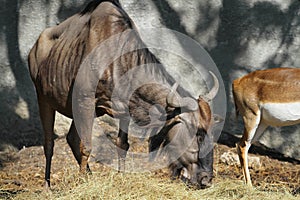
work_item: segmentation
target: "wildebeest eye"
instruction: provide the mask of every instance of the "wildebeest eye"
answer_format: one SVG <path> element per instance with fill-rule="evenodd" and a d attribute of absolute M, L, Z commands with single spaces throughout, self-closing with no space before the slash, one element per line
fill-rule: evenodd
<path fill-rule="evenodd" d="M 196 134 L 197 137 L 204 138 L 205 134 L 206 136 L 206 132 L 203 128 L 199 128 Z"/>

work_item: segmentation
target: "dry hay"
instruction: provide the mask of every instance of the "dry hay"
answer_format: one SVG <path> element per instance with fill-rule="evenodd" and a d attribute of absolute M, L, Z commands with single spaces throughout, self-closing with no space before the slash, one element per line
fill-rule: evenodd
<path fill-rule="evenodd" d="M 224 151 L 234 150 L 224 145 L 216 144 L 214 157 L 214 183 L 213 187 L 203 190 L 197 190 L 188 187 L 179 180 L 170 181 L 167 169 L 144 173 L 119 173 L 112 169 L 99 163 L 91 162 L 92 175 L 85 177 L 78 173 L 78 166 L 64 137 L 56 139 L 51 173 L 52 188 L 52 192 L 45 192 L 43 187 L 44 183 L 43 179 L 44 175 L 45 161 L 42 147 L 37 147 L 25 148 L 18 152 L 12 148 L 7 148 L 9 152 L 0 155 L 0 199 L 68 199 L 72 200 L 79 199 L 256 199 L 299 199 L 300 195 L 300 171 L 299 164 L 295 164 L 272 159 L 265 156 L 259 156 L 263 164 L 259 169 L 250 169 L 254 188 L 249 188 L 244 184 L 241 170 L 239 166 L 230 166 L 220 162 L 220 157 Z M 145 152 L 148 145 L 135 146 L 136 141 L 132 140 L 131 143 L 133 151 Z M 112 138 L 115 137 L 115 128 L 110 131 Z"/>
<path fill-rule="evenodd" d="M 262 157 L 264 163 L 260 170 L 255 171 L 251 171 L 253 181 L 255 188 L 253 189 L 248 187 L 243 183 L 240 169 L 236 166 L 229 166 L 219 162 L 220 152 L 230 149 L 223 145 L 216 145 L 215 152 L 215 172 L 214 187 L 203 190 L 195 190 L 186 186 L 179 180 L 171 181 L 168 176 L 167 170 L 165 169 L 147 173 L 119 173 L 112 169 L 97 163 L 91 163 L 91 167 L 93 171 L 93 176 L 84 177 L 78 174 L 78 168 L 69 148 L 64 139 L 58 139 L 56 143 L 52 169 L 52 193 L 43 191 L 44 157 L 42 147 L 34 147 L 22 150 L 14 156 L 13 162 L 6 162 L 0 172 L 0 198 L 23 199 L 127 199 L 214 199 L 252 199 L 256 198 L 265 199 L 295 199 L 299 198 L 299 165 L 277 161 L 266 157 Z"/>

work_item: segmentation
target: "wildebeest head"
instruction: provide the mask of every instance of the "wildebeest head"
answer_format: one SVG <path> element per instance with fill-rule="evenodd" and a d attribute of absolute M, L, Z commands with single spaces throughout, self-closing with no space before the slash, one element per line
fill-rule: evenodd
<path fill-rule="evenodd" d="M 167 98 L 167 103 L 170 108 L 173 109 L 172 116 L 168 122 L 168 126 L 161 130 L 161 132 L 150 140 L 150 150 L 152 151 L 156 149 L 158 144 L 162 144 L 168 154 L 171 161 L 170 167 L 173 178 L 178 177 L 199 188 L 205 188 L 211 186 L 213 175 L 213 136 L 211 132 L 211 128 L 213 123 L 211 110 L 208 103 L 209 99 L 213 99 L 217 92 L 219 87 L 218 81 L 214 74 L 212 74 L 215 84 L 212 90 L 205 96 L 200 96 L 197 100 L 189 97 L 181 98 L 176 91 L 177 85 L 175 84 L 172 89 Z"/>

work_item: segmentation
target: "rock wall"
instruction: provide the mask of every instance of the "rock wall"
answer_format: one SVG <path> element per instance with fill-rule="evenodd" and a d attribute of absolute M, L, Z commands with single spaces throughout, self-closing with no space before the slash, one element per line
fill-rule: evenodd
<path fill-rule="evenodd" d="M 213 0 L 209 1 L 187 0 L 120 0 L 124 8 L 135 22 L 138 28 L 168 28 L 182 33 L 198 41 L 210 55 L 216 64 L 223 78 L 227 99 L 227 114 L 224 131 L 239 136 L 242 132 L 242 123 L 234 119 L 234 109 L 231 92 L 231 82 L 235 79 L 254 70 L 278 67 L 300 67 L 299 49 L 300 41 L 300 2 L 295 0 Z M 23 146 L 40 145 L 42 136 L 34 87 L 29 77 L 27 65 L 27 56 L 38 36 L 44 28 L 55 25 L 83 8 L 90 1 L 78 0 L 53 1 L 43 0 L 39 1 L 29 0 L 18 1 L 14 0 L 2 0 L 0 4 L 0 126 L 0 147 L 4 144 L 10 144 L 19 148 Z M 287 128 L 269 128 L 260 141 L 267 146 L 278 150 L 288 156 L 300 159 L 300 142 L 299 125 Z M 67 132 L 67 127 L 60 124 L 65 124 L 59 115 L 57 132 Z"/>

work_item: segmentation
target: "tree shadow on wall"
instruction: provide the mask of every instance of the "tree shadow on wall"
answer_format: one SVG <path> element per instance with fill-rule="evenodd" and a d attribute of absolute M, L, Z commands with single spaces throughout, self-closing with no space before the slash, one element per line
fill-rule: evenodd
<path fill-rule="evenodd" d="M 282 54 L 280 51 L 282 47 L 289 48 L 293 43 L 295 39 L 294 33 L 297 26 L 300 22 L 298 15 L 300 4 L 298 1 L 292 2 L 286 10 L 282 11 L 279 5 L 271 2 L 258 2 L 251 6 L 246 1 L 234 0 L 223 0 L 223 5 L 219 13 L 220 21 L 216 37 L 217 45 L 213 49 L 209 51 L 211 56 L 213 57 L 224 79 L 230 83 L 226 85 L 226 88 L 227 93 L 231 91 L 231 81 L 236 78 L 236 72 L 240 71 L 246 73 L 256 70 L 260 67 L 265 68 L 284 67 L 289 58 L 288 55 L 283 55 L 278 59 L 274 59 L 278 54 Z M 275 54 L 270 55 L 268 59 L 264 60 L 262 66 L 251 66 L 251 65 L 238 60 L 242 57 L 247 57 L 247 50 L 251 48 L 251 43 L 267 42 L 268 41 L 272 42 L 272 39 L 280 41 L 280 46 L 278 46 L 276 50 L 271 49 Z M 261 47 L 262 54 L 264 54 L 268 49 Z M 279 36 L 275 35 L 279 32 Z"/>
<path fill-rule="evenodd" d="M 63 21 L 69 17 L 75 14 L 83 9 L 91 0 L 87 0 L 80 2 L 74 2 L 71 4 L 67 4 L 67 2 L 63 0 L 60 0 L 60 5 L 59 9 L 57 13 L 57 16 L 61 23 L 61 21 Z"/>
<path fill-rule="evenodd" d="M 0 123 L 0 152 L 9 146 L 13 146 L 18 149 L 25 147 L 34 146 L 43 144 L 43 136 L 40 122 L 35 89 L 30 77 L 28 68 L 27 59 L 22 57 L 20 47 L 20 32 L 19 28 L 20 18 L 26 18 L 26 16 L 20 16 L 19 10 L 26 1 L 10 0 L 5 0 L 1 2 L 0 15 L 0 34 L 4 39 L 7 48 L 6 48 L 8 63 L 4 66 L 0 66 L 0 70 L 8 75 L 3 74 L 3 76 L 6 80 L 2 81 L 0 91 L 0 112 L 1 116 Z M 58 15 L 59 20 L 63 20 L 82 9 L 82 5 L 70 7 L 65 6 L 62 0 Z M 46 0 L 44 3 L 45 9 L 50 12 L 50 1 Z M 46 13 L 46 26 L 49 26 L 50 13 Z M 12 80 L 8 80 L 10 76 Z M 19 107 L 21 103 L 23 106 Z"/>
<path fill-rule="evenodd" d="M 228 110 L 234 111 L 234 106 L 231 93 L 232 90 L 231 85 L 232 81 L 240 76 L 251 72 L 261 68 L 265 69 L 269 68 L 284 67 L 299 67 L 290 64 L 296 59 L 295 55 L 289 54 L 290 51 L 295 48 L 296 36 L 299 32 L 297 29 L 300 23 L 300 19 L 298 15 L 300 10 L 300 2 L 294 1 L 283 10 L 278 4 L 270 2 L 257 2 L 250 6 L 246 1 L 232 0 L 223 0 L 223 5 L 219 12 L 220 22 L 216 37 L 217 45 L 213 49 L 209 51 L 220 71 L 225 81 L 227 81 L 226 87 L 228 102 Z M 243 125 L 240 120 L 238 126 L 232 121 L 233 116 L 227 116 L 224 132 L 229 132 L 232 134 L 242 134 L 243 130 Z M 252 50 L 257 52 L 255 56 L 250 55 L 250 59 L 261 59 L 259 53 L 267 57 L 258 62 L 260 66 L 254 66 L 250 63 L 246 62 L 240 58 L 247 58 Z M 250 149 L 250 152 L 257 152 L 262 154 L 262 151 L 254 147 Z M 283 149 L 287 145 L 284 141 L 277 149 Z M 283 128 L 280 133 L 292 133 L 287 129 Z M 233 126 L 237 126 L 235 130 L 239 132 L 232 132 Z M 267 47 L 257 44 L 265 44 L 269 46 Z M 293 129 L 300 128 L 294 125 Z M 267 154 L 272 152 L 266 150 Z M 281 139 L 284 140 L 289 138 L 287 137 Z M 274 45 L 270 45 L 273 41 Z M 272 142 L 274 138 L 269 141 Z"/>
<path fill-rule="evenodd" d="M 198 22 L 197 26 L 196 33 L 189 33 L 181 18 L 181 13 L 172 8 L 168 0 L 152 0 L 160 14 L 163 25 L 170 29 L 178 31 L 189 36 L 194 39 L 198 39 L 201 34 L 206 34 L 207 30 L 215 27 L 214 20 L 220 20 L 215 37 L 216 45 L 208 46 L 203 45 L 215 62 L 224 80 L 230 82 L 226 85 L 227 96 L 229 97 L 231 82 L 236 71 L 242 71 L 248 73 L 257 69 L 255 66 L 245 65 L 240 65 L 235 61 L 246 54 L 251 42 L 255 42 L 266 41 L 276 37 L 274 34 L 280 30 L 280 38 L 278 38 L 280 44 L 274 54 L 269 57 L 264 63 L 264 68 L 284 67 L 285 63 L 289 59 L 289 55 L 281 55 L 279 59 L 278 54 L 283 47 L 287 49 L 292 45 L 295 39 L 295 32 L 300 23 L 299 13 L 300 5 L 299 1 L 293 1 L 283 12 L 280 6 L 275 3 L 269 2 L 260 2 L 254 3 L 251 7 L 247 1 L 235 0 L 223 0 L 220 7 L 216 7 L 212 2 L 199 3 L 198 11 L 202 13 L 199 19 L 193 20 Z"/>
<path fill-rule="evenodd" d="M 4 0 L 3 4 L 3 8 L 0 13 L 0 34 L 4 36 L 5 41 L 7 45 L 8 66 L 0 66 L 5 72 L 10 71 L 4 69 L 9 67 L 15 80 L 15 87 L 13 88 L 1 88 L 0 93 L 0 98 L 1 102 L 0 107 L 1 116 L 0 131 L 0 151 L 4 144 L 5 145 L 12 145 L 18 148 L 22 148 L 24 146 L 40 145 L 41 143 L 40 125 L 33 120 L 32 116 L 37 115 L 38 110 L 36 104 L 34 103 L 35 93 L 33 85 L 30 78 L 27 66 L 21 56 L 19 40 L 19 8 L 18 4 L 22 4 L 24 1 L 10 0 Z M 17 111 L 20 104 L 24 104 L 23 108 L 27 106 L 28 114 L 25 108 L 24 111 Z M 5 82 L 11 84 L 14 80 L 8 80 Z"/>

